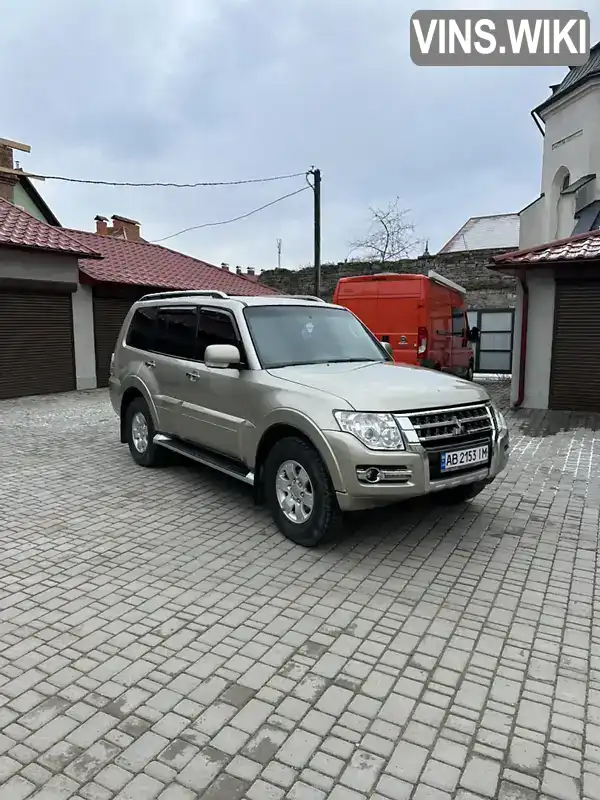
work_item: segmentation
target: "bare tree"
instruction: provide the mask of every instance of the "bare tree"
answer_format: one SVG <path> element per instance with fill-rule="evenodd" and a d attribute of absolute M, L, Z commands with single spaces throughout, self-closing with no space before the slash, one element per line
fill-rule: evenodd
<path fill-rule="evenodd" d="M 423 242 L 414 235 L 415 227 L 408 217 L 409 211 L 399 208 L 399 197 L 388 204 L 387 208 L 381 209 L 370 207 L 371 219 L 371 225 L 366 235 L 348 243 L 350 248 L 346 261 L 352 252 L 360 251 L 363 258 L 368 258 L 372 261 L 393 261 L 411 256 Z"/>

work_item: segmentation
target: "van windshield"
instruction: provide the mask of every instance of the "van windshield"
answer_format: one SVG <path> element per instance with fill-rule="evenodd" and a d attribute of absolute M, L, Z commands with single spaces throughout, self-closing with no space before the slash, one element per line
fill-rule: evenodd
<path fill-rule="evenodd" d="M 338 309 L 325 306 L 321 307 L 316 306 L 292 305 L 246 307 L 244 312 L 251 335 L 263 368 L 272 368 L 297 365 L 354 362 L 382 362 L 390 360 L 386 352 L 372 335 L 354 315 L 344 309 Z"/>

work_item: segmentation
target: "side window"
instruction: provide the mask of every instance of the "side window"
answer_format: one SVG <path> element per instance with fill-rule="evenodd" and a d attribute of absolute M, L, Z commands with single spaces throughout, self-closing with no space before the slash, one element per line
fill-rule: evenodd
<path fill-rule="evenodd" d="M 196 345 L 196 334 L 197 320 L 196 309 L 192 307 L 176 308 L 172 307 L 158 309 L 154 348 L 156 352 L 184 359 L 193 360 L 197 358 Z"/>
<path fill-rule="evenodd" d="M 126 343 L 130 346 L 141 350 L 152 351 L 154 347 L 154 337 L 157 312 L 156 307 L 149 306 L 139 308 L 134 314 L 127 335 Z"/>
<path fill-rule="evenodd" d="M 464 337 L 465 320 L 465 316 L 463 311 L 454 309 L 452 311 L 452 332 L 454 336 Z"/>
<path fill-rule="evenodd" d="M 236 346 L 240 349 L 241 356 L 243 362 L 245 360 L 240 340 L 230 315 L 222 311 L 205 308 L 202 308 L 199 313 L 198 335 L 197 358 L 203 360 L 206 347 L 215 344 L 228 344 Z"/>

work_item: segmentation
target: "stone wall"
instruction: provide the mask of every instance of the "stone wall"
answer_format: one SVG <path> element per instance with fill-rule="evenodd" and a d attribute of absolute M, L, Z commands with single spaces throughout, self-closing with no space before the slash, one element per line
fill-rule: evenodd
<path fill-rule="evenodd" d="M 488 250 L 432 255 L 386 263 L 343 262 L 322 265 L 321 276 L 322 298 L 331 300 L 336 284 L 341 277 L 386 272 L 425 274 L 432 269 L 467 289 L 469 308 L 515 307 L 516 296 L 515 279 L 487 269 L 492 257 L 507 250 Z M 260 274 L 260 282 L 289 294 L 312 294 L 314 290 L 314 274 L 312 266 L 298 270 L 277 269 L 264 271 Z"/>

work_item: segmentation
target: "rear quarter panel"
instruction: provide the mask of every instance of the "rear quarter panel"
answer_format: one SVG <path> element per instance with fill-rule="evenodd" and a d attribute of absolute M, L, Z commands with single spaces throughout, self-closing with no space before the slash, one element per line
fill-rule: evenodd
<path fill-rule="evenodd" d="M 155 401 L 157 387 L 153 385 L 153 376 L 150 370 L 146 369 L 147 376 L 143 374 L 143 365 L 145 360 L 154 358 L 153 354 L 130 347 L 126 344 L 126 335 L 136 309 L 135 304 L 127 314 L 120 331 L 115 347 L 113 366 L 113 374 L 110 380 L 110 395 L 112 404 L 116 413 L 120 414 L 122 398 L 128 389 L 134 388 L 141 393 L 148 405 L 156 429 L 161 430 L 161 419 Z"/>

